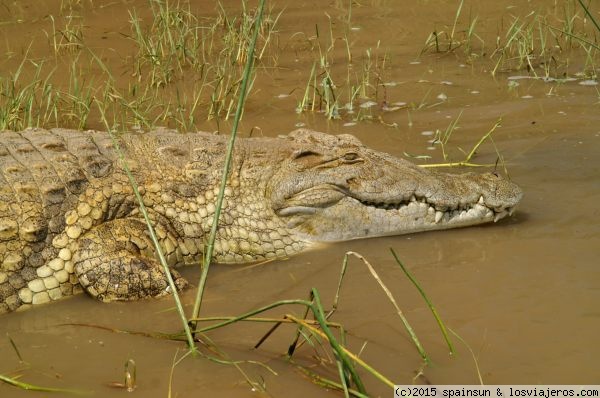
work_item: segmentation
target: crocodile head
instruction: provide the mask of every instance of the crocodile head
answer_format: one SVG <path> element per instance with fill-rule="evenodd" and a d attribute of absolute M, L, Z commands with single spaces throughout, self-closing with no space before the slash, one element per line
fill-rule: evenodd
<path fill-rule="evenodd" d="M 267 188 L 275 214 L 301 239 L 314 242 L 337 241 L 388 235 L 394 235 L 467 226 L 496 221 L 512 213 L 522 196 L 522 191 L 517 185 L 492 173 L 482 174 L 468 173 L 459 175 L 433 172 L 393 156 L 367 148 L 351 135 L 333 136 L 306 130 L 298 130 L 289 134 L 288 139 L 294 141 L 294 150 L 272 177 Z"/>

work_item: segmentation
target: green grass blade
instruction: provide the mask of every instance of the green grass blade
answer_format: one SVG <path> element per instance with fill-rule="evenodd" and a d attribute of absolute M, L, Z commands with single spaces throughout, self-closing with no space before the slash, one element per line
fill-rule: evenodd
<path fill-rule="evenodd" d="M 312 380 L 316 384 L 325 388 L 342 390 L 344 388 L 341 384 L 323 377 L 300 365 L 296 365 L 299 370 Z M 352 397 L 361 398 L 369 398 L 369 396 L 352 389 L 348 389 L 348 391 Z"/>
<path fill-rule="evenodd" d="M 458 7 L 455 17 L 454 23 L 450 34 L 449 45 L 448 51 L 450 51 L 452 47 L 454 40 L 454 36 L 456 32 L 456 29 L 463 5 L 463 0 L 461 0 Z"/>
<path fill-rule="evenodd" d="M 404 326 L 411 338 L 421 356 L 426 363 L 430 363 L 430 360 L 412 327 L 403 313 L 396 301 L 391 292 L 383 282 L 371 264 L 360 254 L 355 252 L 350 251 L 346 253 L 346 257 L 352 255 L 361 260 L 367 267 L 370 273 L 380 286 L 388 298 L 388 299 L 394 307 Z"/>
<path fill-rule="evenodd" d="M 238 101 L 237 107 L 234 119 L 223 172 L 219 193 L 217 199 L 211 230 L 207 244 L 203 263 L 203 267 L 198 286 L 197 294 L 192 314 L 192 318 L 197 318 L 200 312 L 201 305 L 207 277 L 214 248 L 214 242 L 216 237 L 218 222 L 220 216 L 228 174 L 231 164 L 231 160 L 239 123 L 242 114 L 253 64 L 255 47 L 260 28 L 264 8 L 265 0 L 261 0 L 259 4 L 252 38 L 248 52 L 248 56 L 243 74 Z"/>
<path fill-rule="evenodd" d="M 361 394 L 367 394 L 364 386 L 350 359 L 340 345 L 328 326 L 325 318 L 325 314 L 322 307 L 319 294 L 317 290 L 314 287 L 311 291 L 314 298 L 314 305 L 311 305 L 315 318 L 319 323 L 338 359 L 342 364 L 345 370 L 349 372 L 352 380 Z"/>
<path fill-rule="evenodd" d="M 420 293 L 432 312 L 433 315 L 436 320 L 445 339 L 451 354 L 455 354 L 455 350 L 449 337 L 446 327 L 442 321 L 435 308 L 427 296 L 425 292 L 418 283 L 409 271 L 405 267 L 399 259 L 394 250 L 391 247 L 390 250 L 395 260 L 404 272 L 405 274 L 414 285 Z"/>
<path fill-rule="evenodd" d="M 146 208 L 138 188 L 138 186 L 132 174 L 121 150 L 118 141 L 114 136 L 106 119 L 103 109 L 97 99 L 96 101 L 107 131 L 111 138 L 122 167 L 126 174 L 133 190 L 141 212 L 143 216 L 156 251 L 159 261 L 162 266 L 174 299 L 178 312 L 183 324 L 190 350 L 193 352 L 197 351 L 192 334 L 185 315 L 177 289 L 169 269 L 169 267 L 165 258 Z"/>
<path fill-rule="evenodd" d="M 25 362 L 16 344 L 7 332 L 7 337 L 20 362 Z"/>
<path fill-rule="evenodd" d="M 309 301 L 303 300 L 281 300 L 270 304 L 251 311 L 235 317 L 230 317 L 226 319 L 221 322 L 197 329 L 196 328 L 195 333 L 204 333 L 208 331 L 220 328 L 237 322 L 274 308 L 284 305 L 292 305 L 294 304 L 308 306 L 310 307 L 313 304 Z M 201 319 L 193 318 L 189 321 L 196 322 Z"/>
<path fill-rule="evenodd" d="M 474 362 L 474 363 L 479 381 L 480 385 L 484 385 L 485 384 L 483 380 L 481 372 L 476 355 L 468 343 L 459 335 L 453 330 L 449 329 L 455 336 L 457 338 L 466 346 L 470 353 Z"/>
<path fill-rule="evenodd" d="M 550 29 L 564 34 L 579 41 L 588 45 L 600 51 L 600 46 L 591 42 L 591 41 L 587 40 L 582 37 L 575 35 L 564 30 L 553 27 L 546 24 L 543 25 L 547 26 Z"/>
<path fill-rule="evenodd" d="M 16 379 L 0 374 L 0 381 L 4 382 L 24 390 L 46 392 L 67 394 L 78 395 L 89 395 L 93 393 L 91 391 L 87 391 L 71 389 L 49 387 L 45 387 L 22 382 Z"/>
<path fill-rule="evenodd" d="M 465 160 L 465 163 L 469 163 L 471 159 L 483 142 L 490 137 L 493 132 L 499 127 L 500 127 L 502 122 L 502 118 L 501 118 L 497 120 L 497 121 L 491 129 L 483 136 L 480 139 L 474 146 L 470 152 L 467 156 Z"/>
<path fill-rule="evenodd" d="M 578 0 L 579 3 L 584 10 L 586 14 L 590 19 L 598 31 L 600 32 L 600 26 L 592 14 L 589 10 L 587 6 L 585 6 L 582 0 Z"/>

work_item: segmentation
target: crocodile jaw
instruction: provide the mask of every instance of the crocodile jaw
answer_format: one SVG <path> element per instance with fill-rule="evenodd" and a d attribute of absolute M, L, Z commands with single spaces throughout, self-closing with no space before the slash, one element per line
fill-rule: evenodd
<path fill-rule="evenodd" d="M 391 205 L 388 209 L 372 205 L 367 205 L 354 198 L 346 197 L 333 206 L 314 210 L 311 216 L 307 214 L 294 216 L 290 218 L 288 226 L 294 229 L 301 238 L 307 241 L 340 241 L 373 237 L 406 234 L 434 230 L 439 230 L 469 226 L 491 222 L 495 222 L 509 215 L 514 211 L 514 207 L 508 207 L 496 210 L 479 202 L 461 209 L 441 211 L 424 201 L 412 200 L 407 203 L 396 206 Z M 347 216 L 354 213 L 354 217 Z"/>
<path fill-rule="evenodd" d="M 374 194 L 354 193 L 334 187 L 328 195 L 329 201 L 325 206 L 294 206 L 281 209 L 278 215 L 287 217 L 288 228 L 305 241 L 320 242 L 349 240 L 380 236 L 397 235 L 434 230 L 439 230 L 469 226 L 498 221 L 503 218 L 512 214 L 522 197 L 521 189 L 511 182 L 491 174 L 476 175 L 470 174 L 457 175 L 426 173 L 423 180 L 429 183 L 420 185 L 416 184 L 408 191 L 390 189 L 385 196 L 385 201 L 381 201 L 382 193 Z M 306 196 L 302 191 L 298 196 Z"/>

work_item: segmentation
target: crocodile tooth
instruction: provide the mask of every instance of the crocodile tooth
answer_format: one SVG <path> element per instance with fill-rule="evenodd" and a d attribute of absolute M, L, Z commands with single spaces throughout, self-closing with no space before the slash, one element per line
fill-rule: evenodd
<path fill-rule="evenodd" d="M 483 205 L 484 203 L 483 195 L 482 197 L 481 195 L 478 201 L 479 204 Z"/>
<path fill-rule="evenodd" d="M 443 217 L 444 213 L 441 211 L 436 211 L 435 218 L 435 222 L 436 224 L 440 222 Z"/>
<path fill-rule="evenodd" d="M 416 199 L 415 195 L 412 195 L 410 198 L 410 202 L 416 202 L 417 199 Z"/>
<path fill-rule="evenodd" d="M 495 214 L 494 222 L 496 222 L 508 214 L 509 213 L 505 210 Z"/>
<path fill-rule="evenodd" d="M 468 212 L 472 211 L 476 213 L 477 214 L 486 214 L 488 210 L 486 207 L 479 204 L 476 204 L 474 207 L 466 211 L 468 211 Z"/>
<path fill-rule="evenodd" d="M 514 207 L 510 208 L 507 209 L 509 217 L 510 215 L 511 217 L 514 211 Z"/>

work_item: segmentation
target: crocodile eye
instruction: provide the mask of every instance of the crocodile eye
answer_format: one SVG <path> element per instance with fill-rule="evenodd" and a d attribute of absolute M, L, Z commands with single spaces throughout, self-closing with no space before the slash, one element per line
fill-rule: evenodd
<path fill-rule="evenodd" d="M 352 162 L 356 161 L 360 159 L 360 157 L 357 153 L 353 152 L 349 152 L 345 154 L 342 157 L 344 161 Z"/>

